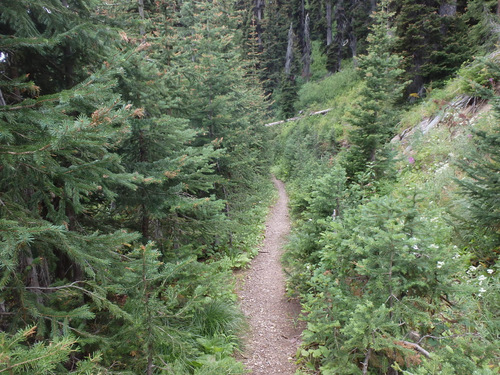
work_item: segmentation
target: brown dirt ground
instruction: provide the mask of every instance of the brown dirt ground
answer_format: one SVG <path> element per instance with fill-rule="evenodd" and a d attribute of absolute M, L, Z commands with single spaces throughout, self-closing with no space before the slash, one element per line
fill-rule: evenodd
<path fill-rule="evenodd" d="M 290 222 L 288 212 L 288 199 L 282 181 L 272 179 L 279 193 L 278 201 L 273 207 L 267 219 L 265 237 L 258 254 L 251 263 L 250 268 L 237 274 L 237 293 L 240 299 L 241 308 L 248 320 L 249 326 L 248 332 L 243 339 L 245 344 L 243 352 L 239 358 L 254 375 L 270 375 L 279 374 L 294 375 L 296 368 L 293 359 L 300 341 L 300 335 L 303 329 L 303 324 L 297 320 L 301 309 L 298 301 L 288 299 L 285 294 L 285 278 L 280 259 L 283 252 L 283 246 L 290 231 Z"/>

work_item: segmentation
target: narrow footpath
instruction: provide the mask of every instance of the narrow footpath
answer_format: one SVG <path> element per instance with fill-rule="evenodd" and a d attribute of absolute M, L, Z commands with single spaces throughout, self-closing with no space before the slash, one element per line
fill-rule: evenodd
<path fill-rule="evenodd" d="M 241 360 L 253 375 L 270 375 L 279 374 L 294 375 L 296 367 L 292 361 L 299 345 L 302 325 L 298 320 L 300 309 L 299 303 L 294 300 L 288 300 L 285 294 L 285 278 L 280 259 L 283 252 L 283 246 L 290 231 L 290 222 L 288 212 L 288 199 L 283 182 L 273 179 L 274 183 L 279 192 L 279 198 L 269 214 L 266 226 L 265 238 L 257 255 L 252 262 L 249 269 L 242 273 L 237 292 L 240 298 L 241 307 L 249 322 L 249 332 L 244 339 L 245 345 Z"/>

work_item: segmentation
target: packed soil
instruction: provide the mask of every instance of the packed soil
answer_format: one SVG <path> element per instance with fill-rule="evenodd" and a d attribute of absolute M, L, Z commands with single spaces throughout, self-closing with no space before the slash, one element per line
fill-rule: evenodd
<path fill-rule="evenodd" d="M 294 375 L 296 368 L 293 358 L 300 343 L 300 335 L 303 329 L 303 323 L 297 320 L 301 309 L 298 301 L 289 299 L 285 294 L 285 277 L 280 260 L 287 237 L 290 231 L 290 222 L 288 212 L 288 198 L 283 184 L 280 180 L 272 179 L 279 193 L 279 198 L 269 214 L 266 224 L 265 238 L 261 246 L 258 254 L 251 263 L 250 267 L 237 275 L 238 279 L 237 293 L 240 299 L 241 308 L 248 320 L 249 328 L 244 340 L 244 349 L 240 359 L 251 373 L 255 375 L 270 375 L 279 374 Z"/>

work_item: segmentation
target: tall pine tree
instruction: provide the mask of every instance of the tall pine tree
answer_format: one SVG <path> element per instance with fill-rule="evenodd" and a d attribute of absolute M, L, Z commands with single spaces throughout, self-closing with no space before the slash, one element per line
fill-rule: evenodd
<path fill-rule="evenodd" d="M 350 121 L 354 127 L 349 136 L 351 146 L 348 152 L 346 168 L 351 177 L 366 170 L 369 164 L 374 164 L 379 174 L 383 172 L 382 164 L 385 157 L 382 152 L 382 146 L 391 136 L 396 120 L 396 112 L 394 104 L 402 88 L 399 78 L 402 72 L 399 66 L 402 59 L 397 55 L 392 53 L 391 49 L 395 42 L 394 29 L 391 25 L 391 14 L 388 9 L 388 3 L 384 0 L 379 6 L 379 11 L 374 14 L 374 22 L 368 39 L 369 45 L 367 55 L 360 58 L 359 64 L 364 77 L 365 85 L 362 90 L 360 99 L 353 111 Z"/>

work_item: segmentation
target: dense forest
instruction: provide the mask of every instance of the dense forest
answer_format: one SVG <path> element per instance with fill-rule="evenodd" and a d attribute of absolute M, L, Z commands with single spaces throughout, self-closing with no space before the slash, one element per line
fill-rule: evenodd
<path fill-rule="evenodd" d="M 498 256 L 500 245 L 500 0 L 0 0 L 0 374 L 243 374 L 247 372 L 235 356 L 245 324 L 233 288 L 233 270 L 245 266 L 256 253 L 267 209 L 273 198 L 270 172 L 287 183 L 294 226 L 284 261 L 289 278 L 288 292 L 301 300 L 306 327 L 295 359 L 304 374 L 497 374 L 500 369 Z M 292 118 L 272 127 L 264 125 Z M 306 115 L 322 110 L 323 115 Z"/>

